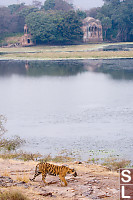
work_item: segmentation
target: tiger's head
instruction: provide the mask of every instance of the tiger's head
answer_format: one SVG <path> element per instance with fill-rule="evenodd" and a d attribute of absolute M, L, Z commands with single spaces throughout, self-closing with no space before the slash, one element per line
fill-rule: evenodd
<path fill-rule="evenodd" d="M 66 173 L 71 174 L 75 177 L 77 176 L 77 173 L 74 169 L 68 168 L 68 172 Z"/>
<path fill-rule="evenodd" d="M 42 166 L 39 162 L 39 164 L 37 164 L 35 170 L 35 174 L 37 175 L 42 173 L 42 168 L 41 170 Z"/>

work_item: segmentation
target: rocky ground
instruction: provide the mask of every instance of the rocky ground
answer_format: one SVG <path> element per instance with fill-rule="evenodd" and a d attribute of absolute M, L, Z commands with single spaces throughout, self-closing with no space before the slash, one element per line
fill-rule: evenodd
<path fill-rule="evenodd" d="M 91 165 L 84 163 L 80 163 L 76 162 L 67 164 L 68 166 L 76 169 L 78 176 L 74 177 L 71 175 L 67 175 L 66 178 L 68 185 L 67 187 L 61 187 L 60 182 L 58 177 L 47 175 L 46 180 L 50 185 L 45 185 L 41 180 L 41 175 L 37 177 L 35 181 L 33 182 L 30 181 L 29 178 L 32 178 L 34 174 L 34 170 L 37 163 L 30 161 L 29 162 L 10 160 L 6 160 L 0 159 L 0 192 L 7 190 L 18 190 L 20 191 L 32 200 L 52 199 L 56 199 L 61 200 L 61 199 L 68 200 L 84 200 L 88 199 L 89 200 L 96 199 L 119 200 L 119 174 L 115 172 L 112 172 L 105 168 L 99 165 Z M 65 164 L 67 163 L 62 163 Z"/>

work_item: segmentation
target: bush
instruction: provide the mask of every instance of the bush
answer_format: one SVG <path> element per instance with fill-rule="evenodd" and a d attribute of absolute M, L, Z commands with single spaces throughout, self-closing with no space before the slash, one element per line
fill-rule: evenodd
<path fill-rule="evenodd" d="M 28 198 L 18 191 L 7 191 L 0 193 L 0 200 L 30 200 Z"/>
<path fill-rule="evenodd" d="M 130 165 L 131 161 L 129 160 L 121 159 L 123 160 L 117 160 L 117 158 L 108 158 L 104 160 L 106 161 L 102 164 L 105 166 L 109 169 L 112 170 L 116 171 L 120 169 L 120 168 L 124 168 Z"/>
<path fill-rule="evenodd" d="M 0 138 L 6 131 L 6 129 L 5 129 L 3 124 L 6 122 L 6 118 L 2 115 L 0 115 Z"/>
<path fill-rule="evenodd" d="M 20 147 L 25 141 L 20 138 L 19 136 L 16 136 L 12 139 L 6 139 L 4 138 L 0 139 L 0 147 L 2 150 L 13 151 Z"/>

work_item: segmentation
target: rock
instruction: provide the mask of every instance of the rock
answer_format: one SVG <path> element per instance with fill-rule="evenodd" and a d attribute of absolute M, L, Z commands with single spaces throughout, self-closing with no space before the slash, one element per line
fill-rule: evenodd
<path fill-rule="evenodd" d="M 109 177 L 104 177 L 104 179 L 109 179 Z"/>
<path fill-rule="evenodd" d="M 32 185 L 31 184 L 27 185 L 29 184 L 25 184 L 27 183 L 23 181 L 20 182 L 15 184 L 16 186 L 21 187 L 21 186 L 27 189 L 28 188 Z"/>
<path fill-rule="evenodd" d="M 83 196 L 88 197 L 92 194 L 93 191 L 87 191 L 89 192 L 85 192 L 84 191 Z"/>
<path fill-rule="evenodd" d="M 102 198 L 104 198 L 108 196 L 107 193 L 107 192 L 102 191 L 98 193 L 97 197 Z"/>
<path fill-rule="evenodd" d="M 118 190 L 116 189 L 110 189 L 110 191 L 114 194 L 118 193 Z"/>
<path fill-rule="evenodd" d="M 13 185 L 13 181 L 10 177 L 4 176 L 0 176 L 0 186 L 7 187 L 11 187 Z"/>
<path fill-rule="evenodd" d="M 73 189 L 71 189 L 71 192 L 75 192 L 75 190 Z"/>
<path fill-rule="evenodd" d="M 82 162 L 80 161 L 76 161 L 73 163 L 78 164 L 82 164 Z"/>
<path fill-rule="evenodd" d="M 45 196 L 45 197 L 48 196 L 52 197 L 52 193 L 50 192 L 43 192 L 38 195 Z"/>

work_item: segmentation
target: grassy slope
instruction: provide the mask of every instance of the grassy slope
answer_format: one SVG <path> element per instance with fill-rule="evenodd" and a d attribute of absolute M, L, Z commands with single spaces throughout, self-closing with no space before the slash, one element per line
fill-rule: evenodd
<path fill-rule="evenodd" d="M 41 46 L 29 47 L 9 48 L 0 48 L 0 53 L 6 53 L 2 55 L 0 55 L 0 59 L 12 59 L 25 60 L 29 59 L 45 60 L 49 60 L 68 59 L 86 59 L 90 58 L 94 59 L 107 58 L 133 58 L 133 51 L 99 51 L 100 48 L 110 45 L 114 45 L 129 44 L 130 43 L 115 43 L 116 44 L 111 43 L 107 44 L 103 43 L 104 44 L 89 44 L 81 45 L 61 46 Z"/>

